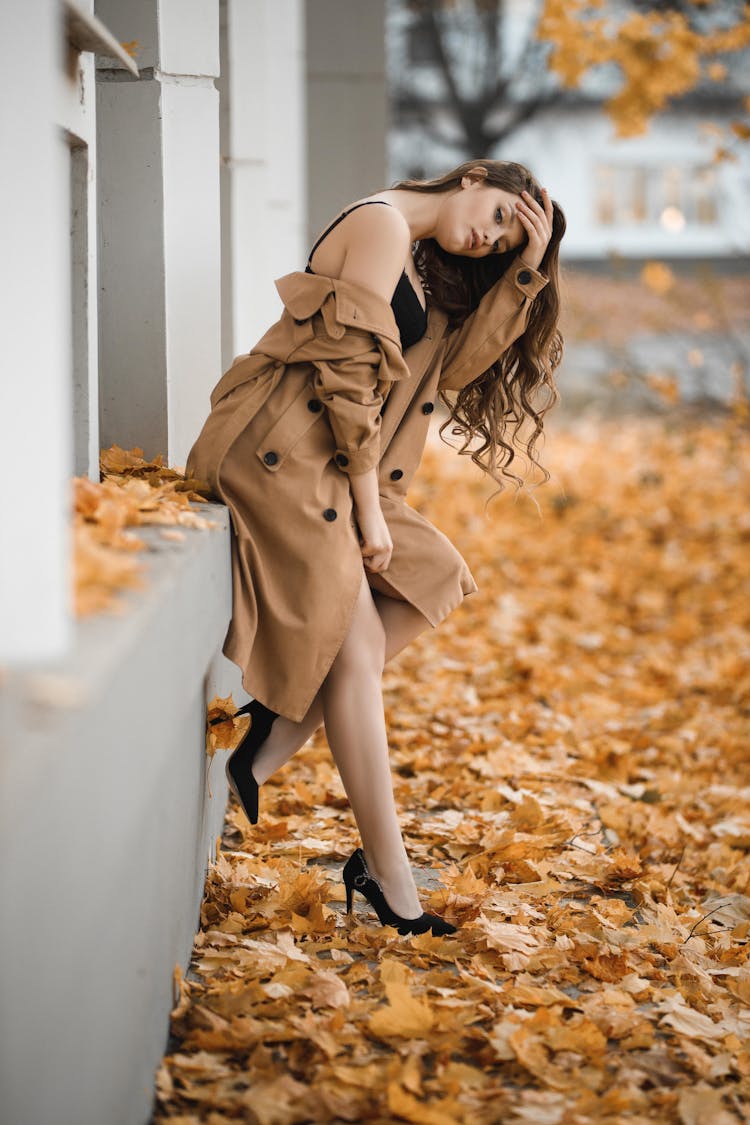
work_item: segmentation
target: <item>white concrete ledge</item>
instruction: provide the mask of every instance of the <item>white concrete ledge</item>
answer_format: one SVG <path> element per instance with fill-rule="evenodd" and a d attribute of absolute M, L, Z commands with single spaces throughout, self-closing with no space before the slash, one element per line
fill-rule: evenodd
<path fill-rule="evenodd" d="M 185 529 L 185 542 L 165 541 L 156 526 L 136 529 L 154 549 L 136 554 L 146 564 L 145 589 L 124 593 L 128 608 L 122 616 L 103 614 L 77 622 L 73 648 L 66 660 L 4 673 L 0 685 L 0 1044 L 0 1084 L 5 1125 L 141 1125 L 150 1118 L 154 1071 L 166 1047 L 174 965 L 187 968 L 199 916 L 206 867 L 223 824 L 227 793 L 222 764 L 217 758 L 206 786 L 205 703 L 215 693 L 243 698 L 237 669 L 219 653 L 231 613 L 230 524 L 224 505 L 193 505 L 221 525 L 215 530 Z"/>

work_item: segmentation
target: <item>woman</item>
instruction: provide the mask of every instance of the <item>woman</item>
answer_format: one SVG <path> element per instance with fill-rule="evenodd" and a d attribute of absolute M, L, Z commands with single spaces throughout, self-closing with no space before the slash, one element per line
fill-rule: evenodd
<path fill-rule="evenodd" d="M 477 586 L 465 562 L 446 537 L 405 503 L 406 488 L 419 463 L 437 394 L 451 411 L 450 425 L 464 437 L 463 449 L 499 483 L 517 476 L 508 469 L 518 447 L 532 459 L 544 412 L 556 398 L 552 373 L 560 360 L 558 246 L 566 226 L 563 213 L 523 166 L 510 162 L 472 161 L 431 182 L 406 181 L 352 204 L 325 230 L 314 246 L 305 272 L 292 273 L 275 282 L 284 305 L 281 317 L 249 354 L 238 357 L 211 393 L 212 410 L 186 462 L 186 475 L 201 480 L 208 496 L 228 504 L 232 523 L 233 614 L 222 651 L 243 670 L 243 686 L 254 699 L 239 712 L 252 715 L 250 731 L 226 764 L 229 783 L 252 824 L 257 822 L 258 787 L 325 723 L 327 738 L 363 840 L 343 868 L 349 912 L 355 885 L 374 906 L 382 923 L 397 925 L 400 932 L 450 933 L 457 927 L 421 909 L 394 806 L 382 697 L 382 665 L 429 626 L 434 627 Z M 549 400 L 539 408 L 532 400 L 541 387 Z M 530 422 L 532 433 L 522 440 L 521 429 Z"/>

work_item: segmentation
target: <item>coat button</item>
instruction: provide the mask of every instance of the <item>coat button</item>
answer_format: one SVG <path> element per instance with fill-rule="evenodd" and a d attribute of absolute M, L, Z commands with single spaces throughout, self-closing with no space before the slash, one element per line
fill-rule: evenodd
<path fill-rule="evenodd" d="M 308 410 L 315 413 L 319 412 L 322 408 L 322 404 L 320 400 L 316 398 L 308 400 L 307 406 Z"/>
<path fill-rule="evenodd" d="M 434 409 L 434 402 L 427 402 L 423 404 L 422 409 L 423 414 L 431 414 Z"/>
<path fill-rule="evenodd" d="M 323 518 L 329 522 L 335 521 L 337 517 L 337 513 L 335 509 L 331 508 L 328 508 L 323 511 Z"/>
<path fill-rule="evenodd" d="M 398 469 L 394 469 L 390 474 L 390 478 L 395 481 L 401 479 L 404 475 L 402 470 Z"/>
<path fill-rule="evenodd" d="M 335 458 L 336 463 L 340 466 L 346 466 L 349 462 L 349 458 L 345 454 L 341 453 L 336 453 Z"/>
<path fill-rule="evenodd" d="M 279 459 L 277 453 L 273 451 L 269 451 L 264 454 L 263 458 L 264 462 L 268 465 L 273 465 L 277 463 Z"/>
<path fill-rule="evenodd" d="M 527 284 L 532 280 L 532 276 L 529 270 L 523 269 L 517 275 L 517 281 L 521 284 Z"/>

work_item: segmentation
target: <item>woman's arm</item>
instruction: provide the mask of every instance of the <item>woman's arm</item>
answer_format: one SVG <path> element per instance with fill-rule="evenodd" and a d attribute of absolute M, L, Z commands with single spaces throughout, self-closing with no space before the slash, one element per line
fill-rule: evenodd
<path fill-rule="evenodd" d="M 441 390 L 459 390 L 486 371 L 525 330 L 534 298 L 549 280 L 539 269 L 551 237 L 553 224 L 553 205 L 546 188 L 542 188 L 542 205 L 527 191 L 523 191 L 516 205 L 516 212 L 527 234 L 527 245 L 496 285 L 484 296 L 475 312 L 466 318 L 461 328 L 450 334 L 439 385 Z"/>
<path fill-rule="evenodd" d="M 376 572 L 387 569 L 391 558 L 393 546 L 391 536 L 380 505 L 377 467 L 364 473 L 349 475 L 350 487 L 353 498 L 357 522 L 361 537 L 361 551 L 364 565 L 370 570 Z"/>
<path fill-rule="evenodd" d="M 459 390 L 487 370 L 514 341 L 522 335 L 526 328 L 533 300 L 550 279 L 517 259 L 494 286 L 485 294 L 476 310 L 466 318 L 461 327 L 449 333 L 439 384 L 440 390 Z"/>

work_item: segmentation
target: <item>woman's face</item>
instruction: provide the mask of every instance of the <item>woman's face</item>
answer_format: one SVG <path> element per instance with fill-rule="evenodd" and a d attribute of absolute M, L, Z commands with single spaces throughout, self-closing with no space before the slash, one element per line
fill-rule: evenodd
<path fill-rule="evenodd" d="M 525 242 L 526 232 L 516 212 L 516 203 L 521 197 L 504 189 L 464 176 L 460 189 L 447 196 L 440 211 L 434 237 L 445 251 L 473 258 L 482 258 L 494 253 L 502 253 L 519 247 Z"/>

